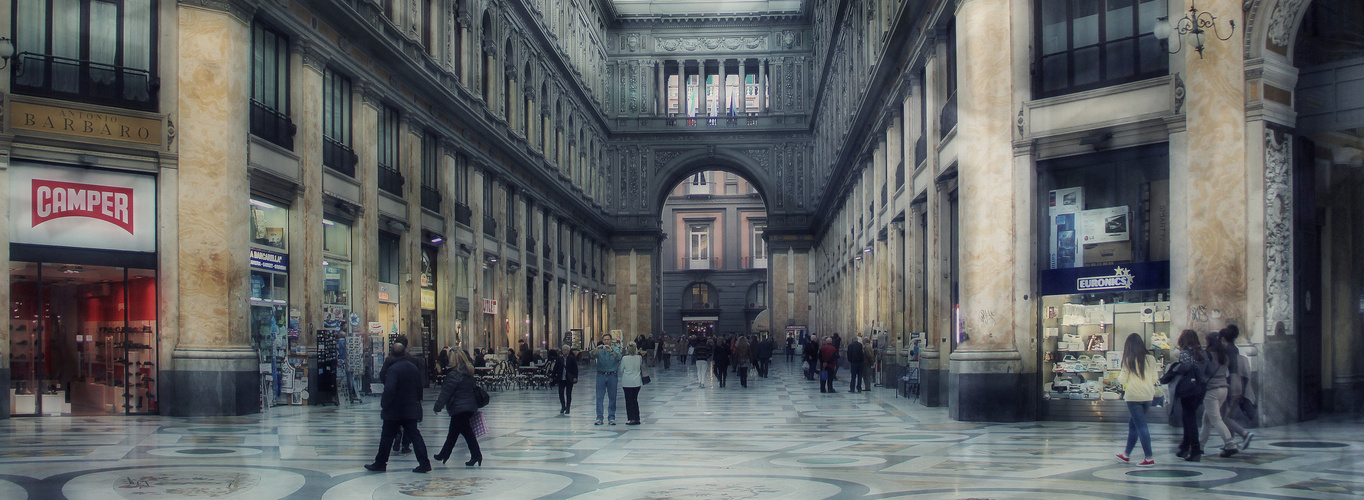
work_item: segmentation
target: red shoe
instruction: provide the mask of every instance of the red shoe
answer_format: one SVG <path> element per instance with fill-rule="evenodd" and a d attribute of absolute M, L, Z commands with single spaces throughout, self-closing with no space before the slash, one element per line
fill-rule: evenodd
<path fill-rule="evenodd" d="M 1121 453 L 1120 453 L 1116 455 L 1118 459 L 1119 459 L 1125 462 L 1130 462 L 1130 458 L 1127 454 Z"/>
<path fill-rule="evenodd" d="M 1154 466 L 1155 462 L 1153 458 L 1146 458 L 1141 462 L 1137 465 L 1143 467 L 1147 467 Z"/>

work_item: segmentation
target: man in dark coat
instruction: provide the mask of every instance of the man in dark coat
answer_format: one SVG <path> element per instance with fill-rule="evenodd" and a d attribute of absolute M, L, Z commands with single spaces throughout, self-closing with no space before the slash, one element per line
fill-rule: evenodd
<path fill-rule="evenodd" d="M 571 351 L 569 346 L 565 345 L 561 347 L 562 351 L 560 362 L 556 364 L 552 377 L 558 385 L 561 408 L 560 413 L 566 415 L 570 414 L 573 387 L 577 382 L 579 370 L 577 358 Z"/>
<path fill-rule="evenodd" d="M 769 335 L 764 335 L 764 338 L 758 342 L 754 349 L 754 355 L 759 378 L 767 378 L 770 365 L 771 359 L 776 347 L 774 340 Z"/>
<path fill-rule="evenodd" d="M 405 360 L 409 361 L 418 367 L 419 372 L 423 371 L 423 360 L 419 357 L 406 354 L 405 346 L 407 345 L 408 339 L 406 335 L 399 334 L 394 337 L 394 342 L 390 347 L 390 352 L 381 368 L 379 375 L 379 380 L 386 383 L 390 367 L 397 362 Z M 392 445 L 393 451 L 403 454 L 410 453 L 413 444 L 412 439 L 402 431 L 395 435 Z M 404 346 L 403 352 L 397 351 L 396 346 Z"/>
<path fill-rule="evenodd" d="M 849 345 L 846 352 L 848 360 L 850 364 L 850 387 L 849 392 L 854 393 L 861 392 L 860 381 L 863 375 L 862 365 L 865 360 L 863 346 L 860 341 L 860 337 L 855 337 Z"/>
<path fill-rule="evenodd" d="M 422 415 L 422 387 L 420 370 L 415 362 L 407 358 L 405 345 L 401 344 L 394 344 L 391 349 L 394 357 L 399 359 L 389 366 L 384 380 L 385 388 L 381 398 L 381 417 L 383 423 L 379 450 L 373 463 L 364 465 L 366 469 L 372 471 L 385 471 L 391 450 L 391 445 L 400 429 L 411 439 L 419 464 L 412 472 L 424 473 L 430 471 L 431 467 L 426 446 L 418 428 Z"/>
<path fill-rule="evenodd" d="M 803 351 L 803 359 L 809 365 L 805 372 L 807 380 L 813 380 L 819 375 L 818 371 L 819 351 L 820 347 L 813 335 L 804 346 Z"/>

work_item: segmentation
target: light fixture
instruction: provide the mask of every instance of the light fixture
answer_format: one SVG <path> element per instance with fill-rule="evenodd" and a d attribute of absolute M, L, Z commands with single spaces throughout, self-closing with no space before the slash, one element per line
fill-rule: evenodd
<path fill-rule="evenodd" d="M 0 37 L 0 59 L 4 60 L 0 64 L 0 69 L 3 69 L 7 67 L 10 59 L 15 55 L 15 48 L 12 39 L 5 37 Z"/>
<path fill-rule="evenodd" d="M 432 238 L 428 241 L 433 245 L 440 245 L 444 241 L 442 237 L 438 236 Z"/>
<path fill-rule="evenodd" d="M 271 209 L 278 209 L 279 207 L 275 205 L 262 201 L 253 198 L 249 200 L 251 205 L 256 206 L 260 208 Z"/>
<path fill-rule="evenodd" d="M 1173 35 L 1177 34 L 1180 42 L 1179 47 L 1167 53 L 1173 54 L 1179 52 L 1184 44 L 1183 39 L 1185 35 L 1192 34 L 1193 38 L 1192 43 L 1201 60 L 1205 44 L 1206 31 L 1210 28 L 1219 40 L 1225 41 L 1230 39 L 1235 30 L 1235 20 L 1229 20 L 1230 31 L 1226 37 L 1221 36 L 1216 23 L 1217 17 L 1206 11 L 1200 12 L 1191 0 L 1188 14 L 1171 24 L 1167 17 L 1159 17 L 1153 29 L 1153 33 L 1156 38 L 1167 41 Z"/>

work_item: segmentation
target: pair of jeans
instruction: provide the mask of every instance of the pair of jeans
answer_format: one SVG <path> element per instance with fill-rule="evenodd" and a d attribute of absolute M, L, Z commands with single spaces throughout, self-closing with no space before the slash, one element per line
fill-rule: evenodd
<path fill-rule="evenodd" d="M 418 420 L 384 420 L 381 432 L 380 446 L 375 458 L 374 465 L 381 467 L 386 467 L 391 451 L 392 444 L 397 436 L 400 429 L 405 434 L 411 436 L 413 448 L 420 466 L 429 467 L 430 463 L 426 446 L 418 428 Z"/>
<path fill-rule="evenodd" d="M 595 407 L 596 413 L 596 420 L 600 421 L 603 420 L 603 398 L 609 396 L 608 418 L 614 422 L 617 402 L 618 372 L 614 372 L 606 373 L 598 372 L 596 383 L 596 403 Z"/>
<path fill-rule="evenodd" d="M 670 368 L 670 366 L 672 356 L 667 354 L 665 354 L 661 356 L 661 357 L 663 361 L 665 370 Z"/>
<path fill-rule="evenodd" d="M 638 401 L 638 397 L 641 387 L 625 387 L 624 389 L 627 417 L 627 422 L 638 422 L 640 419 L 640 414 Z"/>
<path fill-rule="evenodd" d="M 1129 423 L 1129 431 L 1124 455 L 1130 455 L 1139 439 L 1145 456 L 1149 458 L 1153 456 L 1149 431 L 1146 414 L 1151 404 L 1149 401 L 1138 402 L 1128 401 L 1127 406 L 1130 414 Z"/>
<path fill-rule="evenodd" d="M 471 420 L 476 412 L 464 412 L 457 414 L 452 414 L 448 432 L 441 449 L 437 457 L 449 457 L 460 435 L 464 437 L 470 453 L 471 461 L 480 461 L 482 457 L 479 445 L 474 431 L 471 424 Z"/>
<path fill-rule="evenodd" d="M 861 362 L 850 362 L 850 386 L 849 391 L 852 392 L 859 391 L 861 386 L 860 382 L 862 379 L 863 374 Z"/>
<path fill-rule="evenodd" d="M 561 380 L 558 387 L 559 391 L 559 399 L 561 403 L 561 410 L 566 411 L 570 409 L 573 394 L 572 393 L 574 384 L 576 383 L 571 380 Z"/>
<path fill-rule="evenodd" d="M 1216 430 L 1223 441 L 1223 450 L 1236 450 L 1238 445 L 1223 419 L 1222 407 L 1226 401 L 1228 388 L 1222 387 L 1214 389 L 1208 389 L 1203 400 L 1203 419 L 1204 427 L 1201 431 L 1199 441 L 1201 446 L 1205 448 L 1212 430 Z"/>
<path fill-rule="evenodd" d="M 1198 416 L 1197 412 L 1203 401 L 1201 397 L 1192 397 L 1188 398 L 1179 398 L 1181 407 L 1181 412 L 1182 440 L 1179 446 L 1180 451 L 1194 451 L 1201 450 L 1199 442 Z"/>

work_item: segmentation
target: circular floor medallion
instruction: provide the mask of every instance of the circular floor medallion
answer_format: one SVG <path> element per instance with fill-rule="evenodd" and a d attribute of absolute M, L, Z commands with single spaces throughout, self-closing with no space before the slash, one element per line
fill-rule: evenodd
<path fill-rule="evenodd" d="M 1121 481 L 1149 483 L 1178 483 L 1220 481 L 1236 477 L 1237 473 L 1229 470 L 1205 467 L 1163 466 L 1159 465 L 1149 468 L 1140 468 L 1127 465 L 1093 471 L 1093 475 L 1103 479 Z"/>
<path fill-rule="evenodd" d="M 1342 448 L 1350 446 L 1347 443 L 1315 441 L 1281 441 L 1270 443 L 1271 446 L 1287 448 L 1312 449 Z"/>
<path fill-rule="evenodd" d="M 458 497 L 465 500 L 488 498 L 533 498 L 552 494 L 570 485 L 571 479 L 555 474 L 530 471 L 452 468 L 442 468 L 437 464 L 438 469 L 427 475 L 412 474 L 404 469 L 391 469 L 386 474 L 370 474 L 345 482 L 330 489 L 322 496 L 324 500 L 394 499 L 411 497 L 428 498 Z"/>
<path fill-rule="evenodd" d="M 164 457 L 188 457 L 207 458 L 240 457 L 259 455 L 263 452 L 257 448 L 213 447 L 161 447 L 146 451 L 149 454 Z"/>
<path fill-rule="evenodd" d="M 133 499 L 189 498 L 275 500 L 289 495 L 300 489 L 306 481 L 300 474 L 270 469 L 235 467 L 151 467 L 147 468 L 132 468 L 97 472 L 76 477 L 63 486 L 62 492 L 68 498 L 74 500 L 124 498 Z"/>
<path fill-rule="evenodd" d="M 921 442 L 948 442 L 963 441 L 970 438 L 969 436 L 958 434 L 922 433 L 888 433 L 886 434 L 871 434 L 862 436 L 857 440 L 871 442 L 894 443 L 904 443 L 909 444 Z"/>
<path fill-rule="evenodd" d="M 26 500 L 28 497 L 26 490 L 22 487 L 10 481 L 0 480 L 0 498 L 19 500 Z"/>
<path fill-rule="evenodd" d="M 803 457 L 771 459 L 770 463 L 776 466 L 783 467 L 806 468 L 856 468 L 884 464 L 885 460 L 879 457 L 856 455 L 819 455 Z"/>
<path fill-rule="evenodd" d="M 682 478 L 636 481 L 625 484 L 603 488 L 573 498 L 586 499 L 616 498 L 665 499 L 739 500 L 755 500 L 781 498 L 821 499 L 837 497 L 844 493 L 840 487 L 827 483 L 797 478 L 773 477 L 722 476 L 707 478 Z"/>

